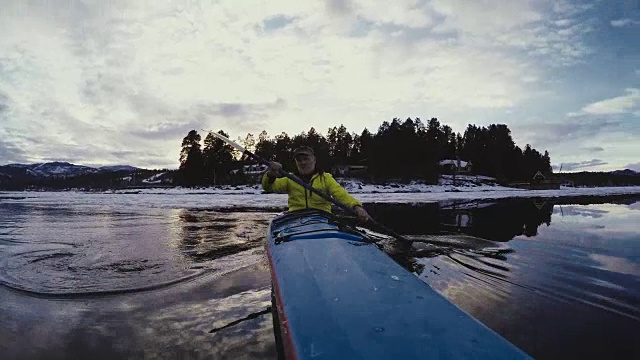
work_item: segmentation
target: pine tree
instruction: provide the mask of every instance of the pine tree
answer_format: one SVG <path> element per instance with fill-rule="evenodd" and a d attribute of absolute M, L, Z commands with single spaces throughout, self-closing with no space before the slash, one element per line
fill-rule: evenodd
<path fill-rule="evenodd" d="M 182 142 L 182 147 L 180 155 L 180 165 L 179 169 L 183 185 L 192 186 L 202 184 L 204 180 L 203 165 L 204 162 L 200 144 L 201 138 L 196 130 L 191 130 Z"/>
<path fill-rule="evenodd" d="M 260 156 L 265 159 L 270 160 L 275 159 L 276 152 L 275 147 L 275 140 L 271 140 L 264 129 L 259 135 L 259 139 L 255 147 L 255 151 L 256 155 Z"/>
<path fill-rule="evenodd" d="M 215 136 L 210 132 L 204 140 L 204 148 L 203 152 L 204 162 L 204 169 L 205 177 L 209 183 L 216 184 L 224 183 L 228 179 L 230 170 L 233 166 L 233 148 Z M 222 130 L 217 133 L 228 138 L 229 135 Z"/>

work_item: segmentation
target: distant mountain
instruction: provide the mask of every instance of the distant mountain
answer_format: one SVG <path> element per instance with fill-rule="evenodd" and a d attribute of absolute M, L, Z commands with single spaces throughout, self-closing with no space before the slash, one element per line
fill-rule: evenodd
<path fill-rule="evenodd" d="M 0 166 L 0 189 L 9 190 L 42 189 L 46 190 L 69 189 L 103 189 L 120 188 L 136 186 L 165 186 L 173 182 L 173 171 L 167 170 L 149 170 L 126 165 L 120 165 L 93 167 L 77 165 L 66 162 L 49 162 L 36 164 L 12 164 Z M 146 182 L 142 180 L 153 178 L 154 182 Z M 166 173 L 161 176 L 153 177 L 159 173 Z"/>
<path fill-rule="evenodd" d="M 595 172 L 583 171 L 581 172 L 554 174 L 558 177 L 565 181 L 575 186 L 640 186 L 640 173 L 630 169 L 624 169 L 605 172 Z"/>
<path fill-rule="evenodd" d="M 0 166 L 0 178 L 18 178 L 33 177 L 38 178 L 45 177 L 70 177 L 101 172 L 110 172 L 125 171 L 132 172 L 140 169 L 127 165 L 104 166 L 97 168 L 73 164 L 66 162 L 47 162 L 49 163 L 26 164 L 12 164 Z"/>
<path fill-rule="evenodd" d="M 52 162 L 48 163 L 37 164 L 26 169 L 36 176 L 42 176 L 46 177 L 53 176 L 73 176 L 88 173 L 92 173 L 96 171 L 96 169 L 89 167 L 71 164 L 66 162 Z"/>
<path fill-rule="evenodd" d="M 126 165 L 114 165 L 112 166 L 103 166 L 98 168 L 98 171 L 103 172 L 107 172 L 126 171 L 132 172 L 135 171 L 139 170 L 141 169 L 132 166 Z"/>
<path fill-rule="evenodd" d="M 619 170 L 611 171 L 612 174 L 616 175 L 635 176 L 640 176 L 640 172 L 637 172 L 633 170 L 629 169 L 625 169 L 623 170 Z"/>

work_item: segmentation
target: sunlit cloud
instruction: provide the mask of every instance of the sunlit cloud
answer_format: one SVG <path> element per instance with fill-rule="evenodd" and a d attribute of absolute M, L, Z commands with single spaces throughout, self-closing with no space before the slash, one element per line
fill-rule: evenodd
<path fill-rule="evenodd" d="M 395 117 L 436 118 L 462 132 L 468 123 L 507 122 L 518 139 L 556 139 L 558 130 L 580 140 L 596 135 L 589 128 L 622 130 L 637 136 L 638 88 L 630 83 L 607 85 L 609 95 L 596 99 L 577 85 L 571 93 L 583 105 L 569 110 L 554 105 L 562 94 L 560 87 L 573 82 L 573 72 L 594 64 L 594 56 L 602 50 L 593 38 L 602 29 L 597 6 L 565 1 L 533 1 L 409 0 L 382 4 L 351 0 L 301 1 L 274 0 L 258 4 L 235 1 L 56 3 L 0 2 L 0 144 L 0 162 L 66 160 L 76 163 L 108 164 L 123 163 L 139 166 L 176 167 L 181 139 L 192 129 L 222 129 L 235 138 L 265 130 L 272 135 L 285 131 L 293 135 L 313 127 L 325 135 L 329 127 L 343 124 L 351 131 L 359 133 L 366 127 L 374 132 L 381 123 Z M 616 152 L 617 148 L 598 140 L 580 147 L 604 148 L 597 157 L 615 167 L 634 161 Z M 527 129 L 527 117 L 546 117 L 544 125 Z M 580 162 L 562 156 L 572 153 L 560 148 L 551 154 L 561 161 Z M 612 19 L 607 19 L 605 26 L 615 26 Z"/>
<path fill-rule="evenodd" d="M 583 114 L 590 115 L 608 115 L 617 114 L 632 113 L 640 109 L 640 89 L 636 88 L 630 88 L 625 90 L 626 95 L 618 96 L 613 98 L 601 100 L 587 105 L 581 109 L 581 111 L 577 113 L 570 113 L 569 116 L 578 116 Z"/>

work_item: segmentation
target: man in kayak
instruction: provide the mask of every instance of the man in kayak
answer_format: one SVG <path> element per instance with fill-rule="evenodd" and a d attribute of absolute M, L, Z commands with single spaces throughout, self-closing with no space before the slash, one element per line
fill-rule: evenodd
<path fill-rule="evenodd" d="M 330 195 L 339 202 L 353 209 L 361 223 L 367 222 L 370 218 L 369 214 L 364 209 L 361 202 L 354 198 L 339 184 L 335 180 L 332 175 L 316 168 L 316 158 L 312 148 L 304 146 L 294 150 L 294 158 L 300 178 L 312 187 Z M 281 164 L 277 162 L 271 162 L 271 166 L 263 176 L 262 181 L 262 189 L 268 192 L 283 193 L 288 193 L 288 199 L 289 211 L 294 211 L 309 208 L 313 208 L 331 212 L 331 202 L 328 201 L 286 177 L 279 177 L 279 172 L 282 168 Z"/>

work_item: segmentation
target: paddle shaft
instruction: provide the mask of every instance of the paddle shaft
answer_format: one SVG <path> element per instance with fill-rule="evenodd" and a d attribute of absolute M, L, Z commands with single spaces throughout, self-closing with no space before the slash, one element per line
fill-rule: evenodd
<path fill-rule="evenodd" d="M 282 176 L 286 177 L 297 183 L 306 189 L 320 196 L 324 199 L 334 204 L 347 212 L 357 216 L 357 214 L 354 209 L 344 204 L 343 204 L 327 194 L 313 187 L 305 182 L 296 175 L 280 169 L 278 173 Z M 210 131 L 209 133 L 218 138 L 224 141 L 244 154 L 258 162 L 268 166 L 270 166 L 271 162 L 258 155 L 255 154 L 236 143 L 235 142 L 220 134 Z M 384 232 L 400 240 L 407 241 L 412 241 L 399 234 L 374 220 L 374 219 L 370 217 L 370 222 Z"/>

